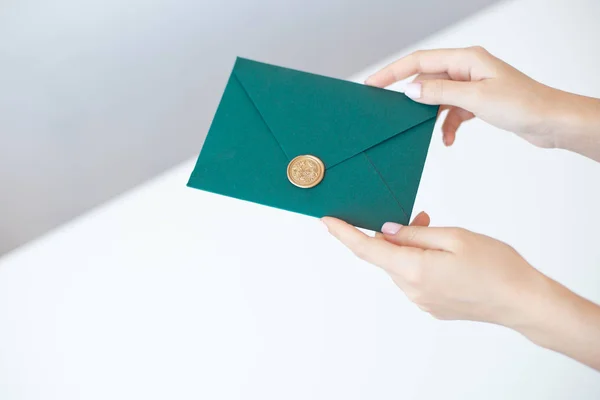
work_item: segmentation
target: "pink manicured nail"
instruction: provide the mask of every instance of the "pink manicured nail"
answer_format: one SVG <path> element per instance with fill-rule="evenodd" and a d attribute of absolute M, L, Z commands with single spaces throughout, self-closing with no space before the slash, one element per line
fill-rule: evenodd
<path fill-rule="evenodd" d="M 412 82 L 414 83 L 409 83 L 406 85 L 405 94 L 408 97 L 412 99 L 418 99 L 421 97 L 421 93 L 422 87 L 421 83 L 416 83 Z"/>
<path fill-rule="evenodd" d="M 396 223 L 390 222 L 386 222 L 382 227 L 381 229 L 382 233 L 390 235 L 394 235 L 399 232 L 399 231 L 402 227 L 402 225 Z"/>

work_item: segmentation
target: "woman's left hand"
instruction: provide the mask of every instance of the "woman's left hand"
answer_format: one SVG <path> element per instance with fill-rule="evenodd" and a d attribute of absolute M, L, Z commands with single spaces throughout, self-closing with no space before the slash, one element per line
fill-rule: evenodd
<path fill-rule="evenodd" d="M 506 326 L 519 332 L 536 344 L 564 354 L 600 371 L 600 307 L 578 295 L 537 271 L 511 247 L 497 240 L 459 228 L 429 228 L 429 217 L 424 213 L 420 213 L 409 227 L 391 223 L 386 223 L 375 237 L 370 237 L 343 221 L 327 216 L 322 219 L 331 233 L 359 257 L 384 269 L 411 300 L 419 307 L 439 319 L 484 321 Z"/>
<path fill-rule="evenodd" d="M 387 222 L 375 237 L 368 236 L 343 221 L 326 216 L 322 219 L 331 233 L 359 257 L 384 269 L 411 300 L 419 307 L 439 319 L 474 320 L 489 322 L 513 327 L 529 317 L 535 310 L 537 289 L 543 287 L 548 279 L 536 270 L 511 247 L 497 240 L 462 229 L 429 227 L 429 216 L 421 212 L 409 227 Z"/>

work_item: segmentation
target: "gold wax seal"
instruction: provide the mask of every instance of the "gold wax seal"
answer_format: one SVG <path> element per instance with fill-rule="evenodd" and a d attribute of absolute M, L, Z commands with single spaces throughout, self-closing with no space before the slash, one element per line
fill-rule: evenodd
<path fill-rule="evenodd" d="M 322 161 L 317 157 L 310 155 L 300 155 L 291 160 L 287 168 L 287 175 L 290 182 L 296 186 L 302 188 L 311 188 L 319 184 L 324 177 L 325 167 Z"/>

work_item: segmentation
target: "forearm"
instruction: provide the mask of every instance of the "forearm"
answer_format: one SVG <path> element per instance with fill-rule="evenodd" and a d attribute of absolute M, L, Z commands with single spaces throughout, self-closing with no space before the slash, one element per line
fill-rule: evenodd
<path fill-rule="evenodd" d="M 595 369 L 600 371 L 600 306 L 593 303 L 572 292 L 565 287 L 556 282 L 544 277 L 531 300 L 527 317 L 513 328 L 522 333 L 533 342 L 543 347 L 556 351 L 581 362 Z"/>
<path fill-rule="evenodd" d="M 556 147 L 575 152 L 600 162 L 600 99 L 582 96 L 557 90 L 554 90 L 549 100 L 547 113 L 550 126 L 548 127 L 555 139 Z"/>

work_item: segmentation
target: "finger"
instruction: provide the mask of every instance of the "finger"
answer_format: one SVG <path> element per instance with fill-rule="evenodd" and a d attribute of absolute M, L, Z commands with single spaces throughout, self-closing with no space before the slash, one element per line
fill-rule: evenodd
<path fill-rule="evenodd" d="M 421 82 L 411 83 L 407 84 L 405 92 L 406 96 L 420 103 L 435 105 L 442 105 L 442 104 L 460 107 L 475 112 L 480 101 L 477 97 L 480 82 L 467 82 L 439 79 L 425 80 Z"/>
<path fill-rule="evenodd" d="M 429 226 L 431 220 L 430 219 L 429 215 L 425 212 L 420 212 L 414 219 L 410 225 L 413 226 Z"/>
<path fill-rule="evenodd" d="M 412 81 L 413 82 L 421 82 L 427 80 L 434 80 L 438 79 L 451 80 L 466 81 L 470 81 L 470 79 L 462 80 L 464 79 L 453 79 L 445 72 L 441 73 L 422 73 L 417 75 Z"/>
<path fill-rule="evenodd" d="M 452 108 L 452 106 L 446 105 L 440 105 L 439 110 L 438 108 L 438 113 L 436 117 L 436 120 L 440 118 L 440 116 L 443 112 Z"/>
<path fill-rule="evenodd" d="M 421 253 L 415 249 L 405 248 L 401 248 L 386 240 L 379 240 L 376 238 L 368 236 L 354 227 L 338 219 L 330 217 L 323 217 L 322 220 L 327 227 L 329 232 L 361 259 L 378 266 L 389 271 L 394 271 L 399 267 L 406 265 L 416 265 L 417 259 Z"/>
<path fill-rule="evenodd" d="M 425 212 L 420 212 L 413 220 L 410 225 L 413 226 L 429 226 L 430 222 L 430 218 L 428 214 Z M 385 240 L 385 236 L 380 232 L 375 232 L 374 237 L 375 239 L 380 240 Z"/>
<path fill-rule="evenodd" d="M 416 76 L 412 82 L 414 83 L 417 82 L 421 82 L 427 80 L 446 79 L 450 79 L 447 73 L 439 73 L 437 74 L 420 74 Z M 439 108 L 437 117 L 438 119 L 441 114 L 441 113 L 448 109 L 452 108 L 452 106 L 446 105 L 441 105 Z"/>
<path fill-rule="evenodd" d="M 447 73 L 440 73 L 438 74 L 421 74 L 417 75 L 413 81 L 412 80 L 413 83 L 420 82 L 427 80 L 444 79 L 449 79 Z M 443 112 L 448 109 L 452 108 L 452 106 L 446 105 L 441 105 L 438 110 L 438 113 L 436 119 L 438 119 Z M 404 90 L 405 92 L 405 87 Z M 445 141 L 445 136 L 444 139 Z"/>
<path fill-rule="evenodd" d="M 386 87 L 393 83 L 407 78 L 418 73 L 426 73 L 430 74 L 447 73 L 451 79 L 458 80 L 470 80 L 472 68 L 481 67 L 481 54 L 486 51 L 478 48 L 456 48 L 454 49 L 420 50 L 415 52 L 392 63 L 382 69 L 369 77 L 365 82 L 366 84 L 379 87 Z"/>
<path fill-rule="evenodd" d="M 457 246 L 458 236 L 457 231 L 453 228 L 424 227 L 420 226 L 404 226 L 393 223 L 387 223 L 381 228 L 385 238 L 388 242 L 403 246 L 418 248 L 426 250 L 438 250 L 452 252 L 456 250 Z"/>
<path fill-rule="evenodd" d="M 415 77 L 412 82 L 421 82 L 427 80 L 444 79 L 446 80 L 451 79 L 446 72 L 442 72 L 444 73 L 436 73 L 430 74 L 426 73 L 420 74 Z"/>
<path fill-rule="evenodd" d="M 454 142 L 456 137 L 456 133 L 462 123 L 471 119 L 474 118 L 474 114 L 471 112 L 461 108 L 457 107 L 452 107 L 447 114 L 442 126 L 443 138 L 444 144 L 447 146 L 451 146 Z"/>
<path fill-rule="evenodd" d="M 446 80 L 450 79 L 447 73 L 439 73 L 435 74 L 420 74 L 416 76 L 412 82 L 420 82 L 428 80 L 444 79 Z M 439 118 L 442 113 L 446 110 L 449 110 L 455 107 L 448 105 L 444 104 L 439 107 L 437 118 Z M 446 143 L 446 138 L 444 135 L 444 143 Z"/>
<path fill-rule="evenodd" d="M 447 73 L 440 73 L 436 74 L 420 74 L 415 77 L 411 82 L 416 83 L 421 82 L 426 80 L 445 79 L 450 79 Z M 439 118 L 443 111 L 444 111 L 448 109 L 452 107 L 448 105 L 441 105 L 438 110 L 438 113 L 436 119 Z M 406 87 L 400 89 L 401 91 L 405 91 Z"/>

